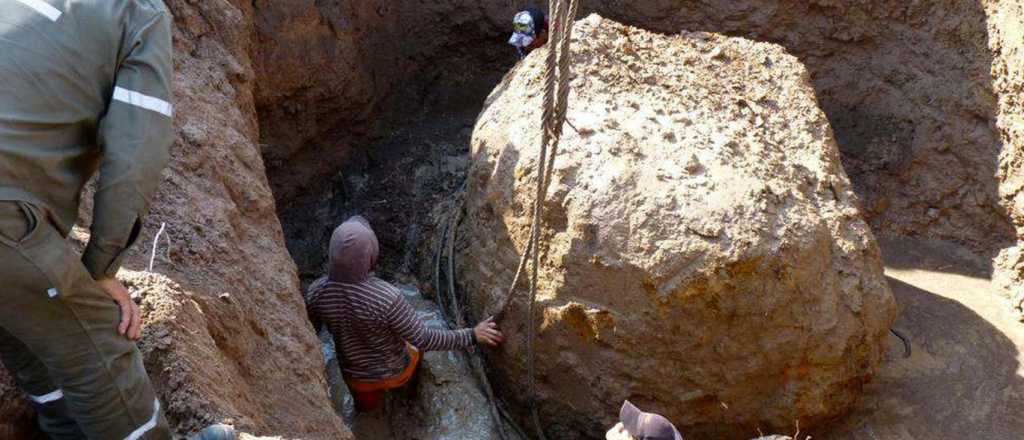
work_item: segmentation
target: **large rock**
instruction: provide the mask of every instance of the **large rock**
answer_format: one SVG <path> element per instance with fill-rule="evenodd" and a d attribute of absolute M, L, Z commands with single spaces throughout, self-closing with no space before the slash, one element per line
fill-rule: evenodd
<path fill-rule="evenodd" d="M 281 435 L 287 438 L 348 439 L 352 436 L 331 408 L 323 372 L 324 364 L 303 307 L 295 266 L 288 255 L 262 161 L 253 92 L 255 76 L 250 53 L 253 45 L 253 10 L 250 2 L 219 0 L 202 1 L 168 0 L 167 4 L 174 15 L 176 134 L 169 167 L 158 177 L 163 180 L 138 244 L 130 253 L 121 276 L 139 294 L 147 321 L 140 344 L 148 369 L 174 429 L 184 435 L 216 421 L 230 423 L 255 434 Z M 165 237 L 160 241 L 153 274 L 142 273 L 149 265 L 149 245 L 162 224 L 166 224 Z M 1 387 L 0 401 L 7 402 L 19 397 Z M 18 417 L 1 406 L 0 420 L 8 421 Z M 77 227 L 74 239 L 80 243 L 88 238 L 85 230 Z M 82 225 L 88 225 L 89 207 L 85 206 Z"/>
<path fill-rule="evenodd" d="M 1005 211 L 997 175 L 1000 152 L 1010 145 L 995 126 L 1005 118 L 1006 100 L 1015 101 L 1020 93 L 1000 87 L 999 58 L 1020 41 L 1019 0 L 931 0 L 912 3 L 888 0 L 714 0 L 708 1 L 648 0 L 642 1 L 592 0 L 585 3 L 623 22 L 658 31 L 705 30 L 778 43 L 807 64 L 816 96 L 834 128 L 845 167 L 863 203 L 863 213 L 877 232 L 957 241 L 990 258 L 1015 238 Z"/>
<path fill-rule="evenodd" d="M 797 420 L 806 428 L 843 414 L 853 403 L 880 360 L 895 308 L 872 233 L 861 217 L 830 128 L 815 99 L 805 67 L 778 46 L 705 33 L 664 36 L 633 29 L 593 15 L 579 23 L 573 39 L 573 78 L 567 125 L 543 219 L 544 233 L 537 322 L 526 323 L 525 287 L 520 289 L 501 324 L 513 337 L 491 360 L 503 395 L 523 405 L 527 384 L 525 326 L 537 326 L 536 358 L 541 419 L 553 438 L 599 436 L 612 423 L 624 398 L 670 418 L 688 434 L 713 438 L 747 438 L 759 428 L 790 431 Z M 527 241 L 540 133 L 543 49 L 516 67 L 490 96 L 474 132 L 466 221 L 463 227 L 462 276 L 477 316 L 496 313 Z"/>
<path fill-rule="evenodd" d="M 1024 96 L 1024 35 L 1024 27 L 1019 19 L 1024 13 L 1024 1 L 1003 1 L 990 4 L 989 26 L 993 29 L 989 43 L 993 56 L 992 69 L 993 85 L 999 99 L 998 127 L 1005 145 L 1001 157 L 999 175 L 1002 200 L 1017 230 L 1018 246 L 1003 250 L 996 261 L 996 282 L 1011 298 L 1018 313 L 1024 316 Z"/>
<path fill-rule="evenodd" d="M 395 440 L 499 440 L 498 428 L 489 410 L 490 405 L 472 368 L 468 355 L 463 351 L 426 352 L 422 360 L 414 399 L 399 409 L 399 416 L 393 418 L 397 423 L 395 427 Z M 405 290 L 406 297 L 429 328 L 448 329 L 437 303 L 425 300 L 416 290 Z M 519 439 L 506 427 L 511 440 Z"/>

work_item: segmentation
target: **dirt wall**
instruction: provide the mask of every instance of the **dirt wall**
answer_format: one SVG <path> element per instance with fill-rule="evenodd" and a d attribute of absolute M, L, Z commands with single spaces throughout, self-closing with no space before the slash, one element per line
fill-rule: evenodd
<path fill-rule="evenodd" d="M 255 66 L 258 78 L 256 98 L 260 119 L 263 149 L 275 195 L 286 203 L 308 191 L 324 191 L 315 183 L 338 172 L 338 165 L 353 150 L 373 140 L 372 129 L 386 99 L 400 90 L 424 85 L 436 75 L 460 74 L 468 68 L 500 58 L 511 59 L 511 50 L 493 37 L 505 32 L 514 6 L 504 1 L 449 0 L 425 2 L 373 0 L 360 2 L 297 0 L 276 1 L 256 0 L 258 46 Z M 468 66 L 450 59 L 470 53 L 479 58 Z"/>

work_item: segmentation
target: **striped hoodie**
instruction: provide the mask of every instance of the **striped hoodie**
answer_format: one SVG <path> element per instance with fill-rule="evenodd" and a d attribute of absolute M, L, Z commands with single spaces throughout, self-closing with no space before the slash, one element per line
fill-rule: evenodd
<path fill-rule="evenodd" d="M 427 328 L 400 291 L 390 284 L 369 274 L 375 261 L 377 249 L 376 238 L 364 219 L 358 218 L 343 223 L 332 236 L 329 275 L 316 280 L 309 288 L 306 295 L 306 305 L 309 316 L 317 332 L 324 325 L 332 334 L 344 375 L 352 379 L 373 380 L 387 378 L 401 373 L 408 365 L 410 360 L 406 347 L 407 342 L 422 352 L 462 349 L 476 344 L 472 328 L 453 331 Z"/>
<path fill-rule="evenodd" d="M 405 343 L 409 343 L 421 351 L 453 350 L 468 347 L 475 343 L 472 329 L 453 331 L 427 328 L 399 290 L 385 281 L 372 277 L 361 283 L 353 284 L 328 281 L 326 276 L 312 283 L 307 294 L 307 307 L 311 320 L 317 329 L 325 325 L 332 334 L 344 374 L 355 379 L 381 379 L 401 373 L 410 361 Z"/>

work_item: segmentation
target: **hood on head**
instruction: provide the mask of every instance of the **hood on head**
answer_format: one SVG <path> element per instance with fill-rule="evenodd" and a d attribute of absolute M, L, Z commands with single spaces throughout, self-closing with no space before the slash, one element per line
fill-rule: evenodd
<path fill-rule="evenodd" d="M 521 48 L 527 47 L 532 44 L 536 37 L 536 25 L 531 14 L 527 11 L 523 11 L 516 14 L 513 21 L 514 32 L 509 40 L 509 44 Z"/>
<path fill-rule="evenodd" d="M 355 283 L 364 281 L 369 277 L 376 265 L 379 254 L 379 245 L 378 240 L 368 221 L 360 216 L 354 216 L 337 227 L 334 231 L 330 240 L 328 275 L 329 280 L 334 282 Z"/>

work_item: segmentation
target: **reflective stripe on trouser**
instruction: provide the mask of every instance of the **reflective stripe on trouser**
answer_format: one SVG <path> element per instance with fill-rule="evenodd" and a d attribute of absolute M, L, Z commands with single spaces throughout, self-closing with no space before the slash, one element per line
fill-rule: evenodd
<path fill-rule="evenodd" d="M 17 341 L 38 359 L 24 367 L 26 377 L 49 377 L 52 388 L 29 391 L 32 396 L 52 398 L 58 386 L 64 398 L 50 402 L 65 402 L 68 412 L 87 439 L 102 440 L 170 439 L 170 432 L 159 410 L 159 405 L 135 344 L 118 334 L 116 328 L 120 315 L 119 309 L 93 281 L 76 254 L 50 223 L 45 220 L 38 208 L 22 203 L 0 202 L 0 262 L 0 278 L 5 282 L 0 287 L 0 325 L 12 339 Z"/>
<path fill-rule="evenodd" d="M 63 396 L 63 391 L 52 381 L 46 368 L 30 350 L 0 327 L 0 358 L 18 386 L 26 394 L 36 410 L 38 416 L 37 425 L 52 440 L 81 440 L 84 436 L 77 424 L 69 415 Z"/>

